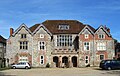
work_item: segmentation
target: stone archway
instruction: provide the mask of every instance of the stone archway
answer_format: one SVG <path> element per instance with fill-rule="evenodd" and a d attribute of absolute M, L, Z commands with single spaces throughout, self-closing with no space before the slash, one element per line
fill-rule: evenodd
<path fill-rule="evenodd" d="M 68 57 L 64 56 L 62 59 L 63 66 L 62 64 L 63 67 L 68 67 Z"/>
<path fill-rule="evenodd" d="M 56 55 L 54 58 L 53 56 L 53 62 L 55 63 L 56 67 L 58 67 L 58 63 L 59 59 Z"/>
<path fill-rule="evenodd" d="M 72 60 L 73 67 L 77 67 L 77 58 L 78 57 L 74 56 L 73 55 Z"/>

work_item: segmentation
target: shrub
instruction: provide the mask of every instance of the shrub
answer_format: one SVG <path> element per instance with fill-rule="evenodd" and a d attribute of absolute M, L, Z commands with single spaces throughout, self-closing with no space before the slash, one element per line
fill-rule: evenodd
<path fill-rule="evenodd" d="M 46 65 L 47 68 L 50 68 L 50 64 L 48 62 Z"/>
<path fill-rule="evenodd" d="M 89 64 L 87 65 L 86 66 L 86 67 L 90 67 L 90 64 Z"/>

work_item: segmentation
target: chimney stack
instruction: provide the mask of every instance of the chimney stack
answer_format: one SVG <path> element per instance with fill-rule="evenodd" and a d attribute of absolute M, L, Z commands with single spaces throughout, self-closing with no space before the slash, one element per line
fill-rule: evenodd
<path fill-rule="evenodd" d="M 104 24 L 104 28 L 110 33 L 110 29 L 105 25 Z"/>
<path fill-rule="evenodd" d="M 12 28 L 10 28 L 10 35 L 11 37 L 14 32 L 14 29 Z"/>
<path fill-rule="evenodd" d="M 110 29 L 108 28 L 107 29 L 107 30 L 110 34 Z"/>

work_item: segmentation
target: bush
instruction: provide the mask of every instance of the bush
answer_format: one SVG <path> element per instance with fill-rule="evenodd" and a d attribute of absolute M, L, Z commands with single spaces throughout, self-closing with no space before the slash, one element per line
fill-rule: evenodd
<path fill-rule="evenodd" d="M 87 65 L 86 66 L 86 67 L 90 67 L 90 64 L 89 64 Z"/>
<path fill-rule="evenodd" d="M 50 68 L 50 64 L 48 62 L 46 65 L 47 68 Z"/>

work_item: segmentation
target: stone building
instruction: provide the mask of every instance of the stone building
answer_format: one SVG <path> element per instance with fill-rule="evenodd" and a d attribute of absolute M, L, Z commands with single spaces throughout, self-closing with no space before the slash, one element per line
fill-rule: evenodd
<path fill-rule="evenodd" d="M 0 35 L 0 68 L 5 67 L 5 56 L 4 58 L 6 51 L 6 39 L 4 38 Z"/>
<path fill-rule="evenodd" d="M 115 59 L 116 59 L 120 60 L 120 43 L 118 41 L 115 45 Z"/>
<path fill-rule="evenodd" d="M 94 66 L 98 66 L 100 61 L 104 59 L 112 59 L 114 56 L 114 41 L 110 33 L 110 29 L 105 26 L 100 26 L 96 29 L 89 25 L 86 25 L 76 20 L 47 20 L 40 24 L 36 24 L 29 28 L 24 24 L 20 25 L 14 32 L 13 28 L 10 28 L 10 36 L 8 40 L 7 41 L 7 51 L 6 58 L 10 59 L 9 60 L 7 63 L 9 64 L 21 62 L 28 62 L 34 67 L 46 67 L 46 66 L 49 62 L 50 67 L 77 67 Z"/>

